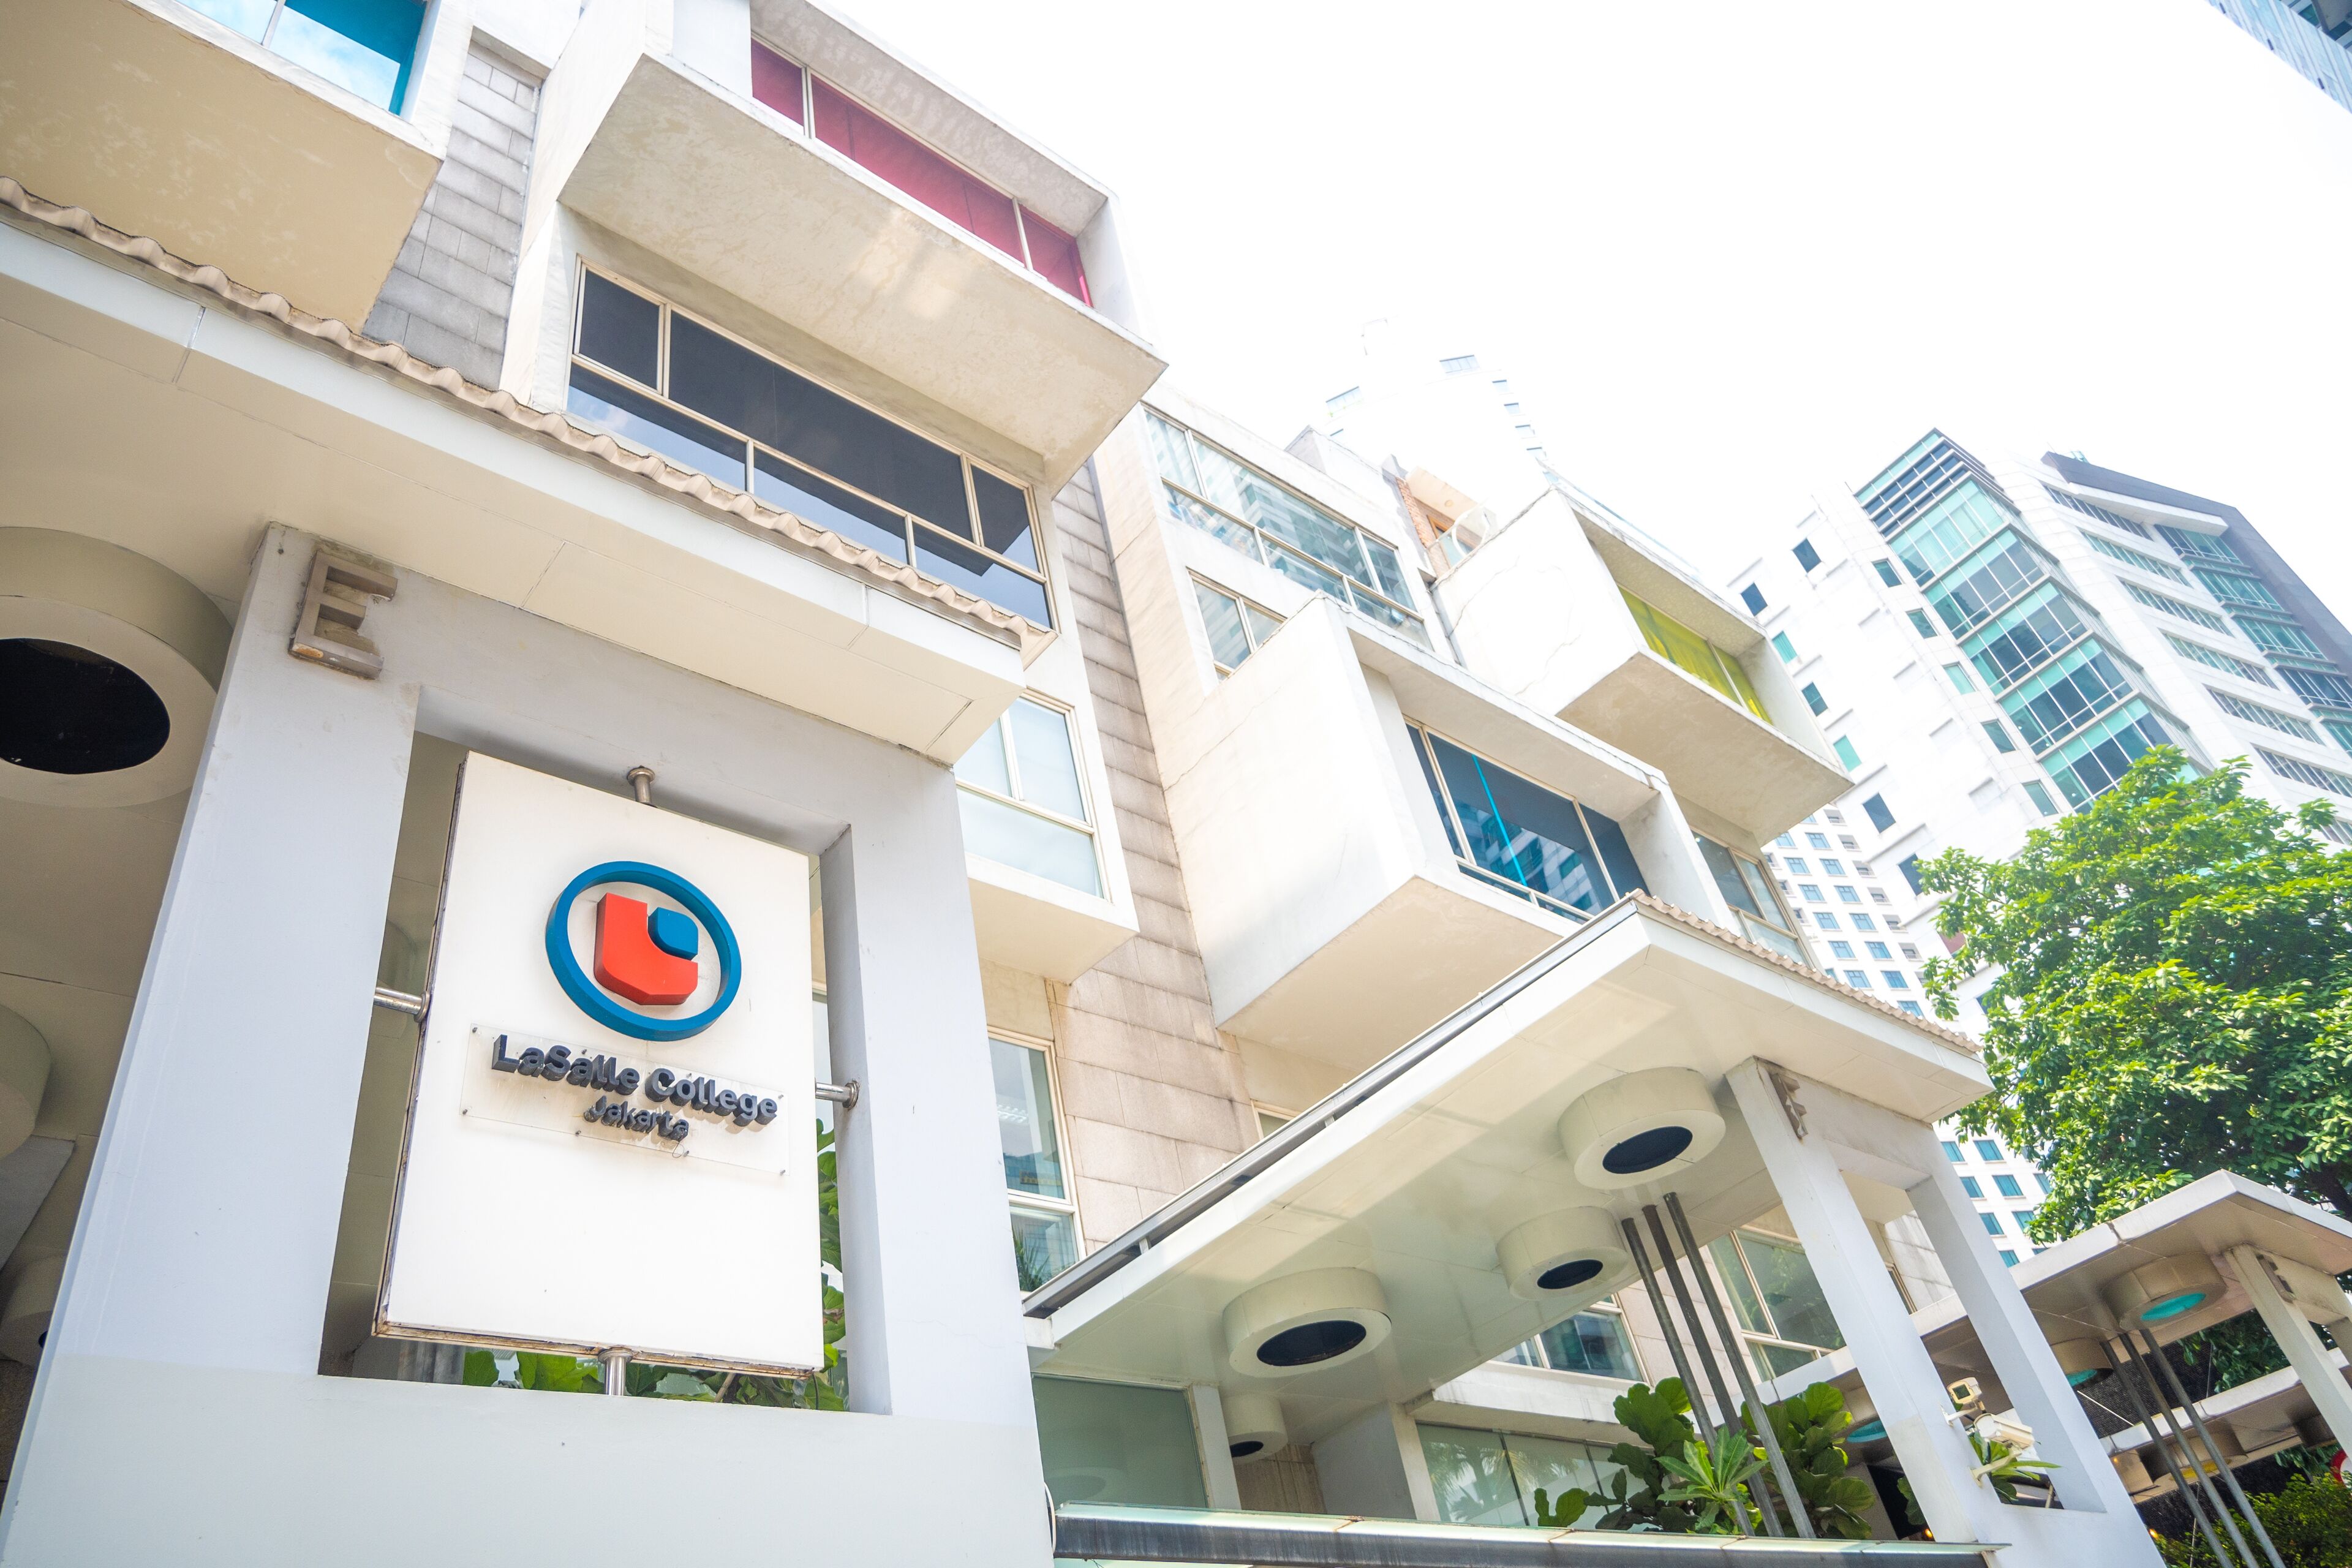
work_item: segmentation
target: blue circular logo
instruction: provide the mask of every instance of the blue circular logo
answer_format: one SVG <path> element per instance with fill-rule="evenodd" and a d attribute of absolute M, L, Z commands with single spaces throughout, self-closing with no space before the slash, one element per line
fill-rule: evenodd
<path fill-rule="evenodd" d="M 566 994 L 591 1018 L 614 1031 L 642 1040 L 664 1044 L 687 1039 L 708 1029 L 730 1006 L 740 988 L 741 967 L 738 941 L 724 916 L 699 888 L 671 871 L 643 862 L 612 861 L 592 867 L 576 877 L 555 897 L 545 930 L 545 950 L 551 970 Z M 603 896 L 597 909 L 593 976 L 581 966 L 570 936 L 570 912 L 576 900 L 590 889 L 614 883 L 642 886 L 677 900 L 693 918 L 614 892 Z M 621 1005 L 615 996 L 646 1005 L 674 1005 L 687 1001 L 700 984 L 698 921 L 709 935 L 721 978 L 717 996 L 698 1013 L 679 1017 L 656 1017 Z"/>

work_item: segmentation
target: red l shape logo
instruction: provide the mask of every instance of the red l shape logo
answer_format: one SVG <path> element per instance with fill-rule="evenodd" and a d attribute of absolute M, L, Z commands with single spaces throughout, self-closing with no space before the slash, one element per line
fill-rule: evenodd
<path fill-rule="evenodd" d="M 616 893 L 604 893 L 598 901 L 593 976 L 597 983 L 616 994 L 640 1005 L 664 1005 L 683 1003 L 694 993 L 701 974 L 695 956 L 697 933 L 690 920 L 672 910 L 649 910 L 646 902 Z"/>

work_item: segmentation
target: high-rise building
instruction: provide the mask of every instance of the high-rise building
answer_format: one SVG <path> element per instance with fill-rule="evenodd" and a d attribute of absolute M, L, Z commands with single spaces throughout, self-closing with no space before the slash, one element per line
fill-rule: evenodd
<path fill-rule="evenodd" d="M 2352 111 L 2352 0 L 2210 0 L 2216 9 L 2271 50 L 2284 64 L 2347 110 Z"/>
<path fill-rule="evenodd" d="M 2289 809 L 2315 798 L 2352 810 L 2352 637 L 2238 509 L 2052 452 L 2034 461 L 1979 455 L 1933 431 L 1855 492 L 1824 492 L 1783 543 L 1726 579 L 1759 624 L 1853 779 L 1837 800 L 1782 832 L 1769 852 L 1775 878 L 1797 911 L 1814 963 L 1919 1013 L 1919 963 L 1945 950 L 1937 931 L 1937 900 L 1919 886 L 1918 862 L 1951 846 L 1995 859 L 2015 853 L 2030 832 L 2092 802 L 2149 745 L 2176 743 L 2199 765 L 2250 758 L 2250 787 Z M 2035 1197 L 2029 1170 L 1974 1173 L 1979 1210 L 2014 1252 L 2021 1237 L 2010 1184 Z M 1964 993 L 1962 1027 L 1982 1023 L 1972 999 L 1990 974 Z"/>

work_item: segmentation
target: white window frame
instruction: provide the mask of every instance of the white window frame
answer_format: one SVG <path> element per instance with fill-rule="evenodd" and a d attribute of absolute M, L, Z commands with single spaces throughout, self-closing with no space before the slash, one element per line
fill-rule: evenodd
<path fill-rule="evenodd" d="M 1031 689 L 1021 694 L 1014 701 L 1025 700 L 1062 715 L 1070 742 L 1072 763 L 1087 820 L 1073 819 L 1049 808 L 971 783 L 957 774 L 957 788 L 1087 836 L 1094 854 L 1097 884 L 1107 890 L 1096 897 L 1108 897 L 1108 882 L 1103 872 L 1101 839 L 1092 818 L 1093 803 L 1086 756 L 1079 742 L 1080 731 L 1072 705 Z M 1009 784 L 1016 792 L 1022 788 L 1019 761 L 1011 729 L 1012 704 L 992 724 L 1003 751 Z"/>
<path fill-rule="evenodd" d="M 1254 599 L 1233 589 L 1197 574 L 1187 574 L 1195 587 L 1196 599 L 1192 607 L 1196 616 L 1200 615 L 1196 594 L 1202 589 L 1232 600 L 1244 611 L 1254 610 L 1279 626 L 1287 618 L 1274 612 Z M 1241 617 L 1244 636 L 1253 655 L 1264 646 L 1245 612 Z M 1210 657 L 1212 667 L 1221 679 L 1230 675 L 1237 667 L 1218 662 L 1212 648 Z M 1204 643 L 1207 629 L 1203 624 Z"/>
<path fill-rule="evenodd" d="M 1058 1200 L 1004 1187 L 1009 1208 L 1068 1215 L 1078 1258 L 1086 1255 L 1085 1233 L 1076 1197 L 1076 1182 L 1070 1155 L 1071 1147 L 1064 1113 L 1053 1042 L 1049 1039 L 991 1026 L 985 1033 L 989 1040 L 1038 1053 L 1045 1060 L 1049 1107 L 1066 1196 Z"/>

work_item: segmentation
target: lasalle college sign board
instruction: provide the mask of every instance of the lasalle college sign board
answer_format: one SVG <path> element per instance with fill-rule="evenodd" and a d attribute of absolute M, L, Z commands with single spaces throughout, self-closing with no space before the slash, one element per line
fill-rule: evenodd
<path fill-rule="evenodd" d="M 793 851 L 476 754 L 462 771 L 377 1331 L 392 1336 L 629 1353 L 635 1358 L 788 1373 L 822 1365 L 807 858 Z"/>

